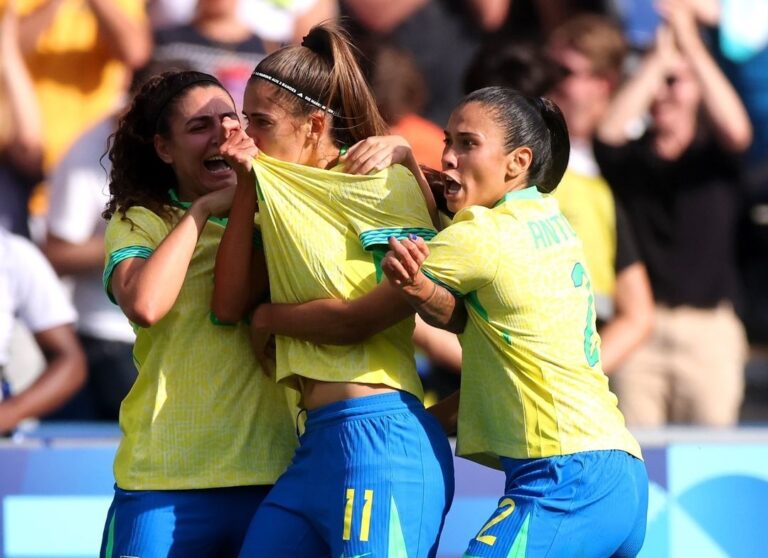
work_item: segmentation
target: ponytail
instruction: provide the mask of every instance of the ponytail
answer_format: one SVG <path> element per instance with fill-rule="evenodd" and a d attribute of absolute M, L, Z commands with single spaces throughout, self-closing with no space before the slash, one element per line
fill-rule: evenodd
<path fill-rule="evenodd" d="M 552 100 L 538 96 L 537 101 L 541 116 L 549 133 L 550 152 L 549 163 L 544 169 L 537 185 L 542 192 L 548 193 L 555 190 L 566 170 L 570 153 L 570 142 L 566 122 L 561 110 Z"/>
<path fill-rule="evenodd" d="M 250 80 L 263 79 L 279 86 L 278 95 L 292 106 L 298 114 L 308 114 L 315 110 L 323 110 L 332 117 L 332 136 L 339 145 L 351 145 L 370 136 L 387 134 L 387 127 L 377 108 L 373 94 L 361 71 L 348 35 L 335 24 L 323 23 L 312 28 L 300 45 L 284 47 L 268 56 L 259 63 Z"/>

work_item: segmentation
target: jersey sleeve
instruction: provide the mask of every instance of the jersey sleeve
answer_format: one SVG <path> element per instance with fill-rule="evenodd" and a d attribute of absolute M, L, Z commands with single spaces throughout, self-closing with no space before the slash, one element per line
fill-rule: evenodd
<path fill-rule="evenodd" d="M 106 292 L 111 301 L 115 302 L 110 287 L 111 278 L 115 268 L 120 262 L 130 258 L 139 258 L 148 259 L 160 243 L 170 232 L 171 226 L 158 215 L 143 207 L 132 207 L 125 213 L 115 213 L 107 226 L 105 237 L 106 264 L 103 274 L 103 284 Z"/>
<path fill-rule="evenodd" d="M 393 236 L 399 239 L 405 238 L 410 234 L 414 234 L 428 241 L 436 234 L 429 215 L 423 195 L 415 178 L 404 166 L 396 165 L 374 175 L 366 177 L 349 176 L 349 179 L 340 180 L 331 191 L 332 201 L 339 207 L 358 236 L 364 249 L 371 251 L 387 247 L 389 238 Z"/>
<path fill-rule="evenodd" d="M 454 220 L 453 224 L 437 234 L 428 244 L 431 252 L 421 268 L 425 275 L 457 296 L 464 296 L 479 289 L 493 281 L 499 267 L 499 259 L 501 251 L 494 221 L 481 218 L 483 208 L 472 207 L 459 213 Z"/>
<path fill-rule="evenodd" d="M 54 270 L 39 250 L 30 242 L 20 237 L 14 237 L 11 244 L 13 249 L 11 259 L 14 263 L 13 286 L 14 305 L 19 318 L 34 334 L 63 325 L 74 323 L 77 318 L 77 314 Z"/>

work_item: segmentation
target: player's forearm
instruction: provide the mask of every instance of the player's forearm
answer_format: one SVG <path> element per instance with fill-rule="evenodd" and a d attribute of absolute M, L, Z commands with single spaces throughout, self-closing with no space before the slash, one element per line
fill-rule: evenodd
<path fill-rule="evenodd" d="M 426 203 L 429 214 L 434 227 L 439 230 L 440 226 L 440 219 L 436 202 L 430 186 L 419 164 L 414 155 L 411 149 L 408 156 L 403 165 L 409 169 L 416 179 Z"/>
<path fill-rule="evenodd" d="M 197 241 L 211 213 L 201 204 L 195 202 L 174 228 L 147 259 L 133 258 L 120 262 L 113 272 L 111 283 L 112 291 L 122 310 L 130 320 L 142 327 L 150 327 L 163 318 L 174 305 L 182 288 Z"/>
<path fill-rule="evenodd" d="M 371 336 L 392 326 L 413 314 L 413 310 L 388 283 L 383 283 L 369 293 L 353 300 L 321 299 L 298 304 L 271 304 L 259 306 L 253 316 L 254 327 L 280 335 L 288 336 L 319 344 L 345 345 L 361 343 Z"/>
<path fill-rule="evenodd" d="M 250 312 L 256 298 L 253 294 L 252 289 L 254 283 L 253 270 L 253 226 L 257 205 L 255 188 L 244 180 L 238 182 L 229 216 L 228 222 L 217 252 L 214 274 L 214 292 L 212 302 L 212 311 L 219 320 L 226 322 L 236 322 L 242 319 Z"/>
<path fill-rule="evenodd" d="M 427 409 L 428 412 L 434 416 L 443 429 L 447 436 L 455 435 L 457 431 L 459 403 L 460 403 L 460 391 L 457 390 L 452 394 L 441 400 Z"/>
<path fill-rule="evenodd" d="M 402 294 L 411 306 L 427 324 L 456 333 L 461 333 L 464 329 L 467 317 L 463 304 L 458 303 L 453 294 L 443 287 L 438 285 L 426 277 L 423 273 L 419 272 L 414 279 L 413 283 L 401 289 Z"/>

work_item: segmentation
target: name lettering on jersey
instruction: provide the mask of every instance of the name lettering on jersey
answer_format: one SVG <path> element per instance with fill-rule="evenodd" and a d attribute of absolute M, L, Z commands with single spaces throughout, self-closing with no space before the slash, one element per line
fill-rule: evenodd
<path fill-rule="evenodd" d="M 546 248 L 566 242 L 572 239 L 576 238 L 576 233 L 562 213 L 558 213 L 544 219 L 529 221 L 527 223 L 534 242 L 537 249 Z"/>

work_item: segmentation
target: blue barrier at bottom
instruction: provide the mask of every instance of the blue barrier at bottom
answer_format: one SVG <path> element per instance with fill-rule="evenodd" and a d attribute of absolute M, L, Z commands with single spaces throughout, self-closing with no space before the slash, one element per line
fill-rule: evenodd
<path fill-rule="evenodd" d="M 763 510 L 768 499 L 768 430 L 753 429 L 748 431 L 669 430 L 644 436 L 639 435 L 651 481 L 648 531 L 641 558 L 754 558 L 768 555 L 768 531 Z M 104 522 L 113 489 L 112 462 L 117 442 L 115 438 L 100 439 L 96 436 L 73 438 L 73 431 L 58 430 L 52 437 L 0 443 L 0 558 L 92 558 L 97 556 Z M 442 558 L 459 558 L 470 540 L 495 508 L 503 490 L 503 474 L 461 459 L 456 459 L 456 496 L 446 522 L 438 555 Z"/>

